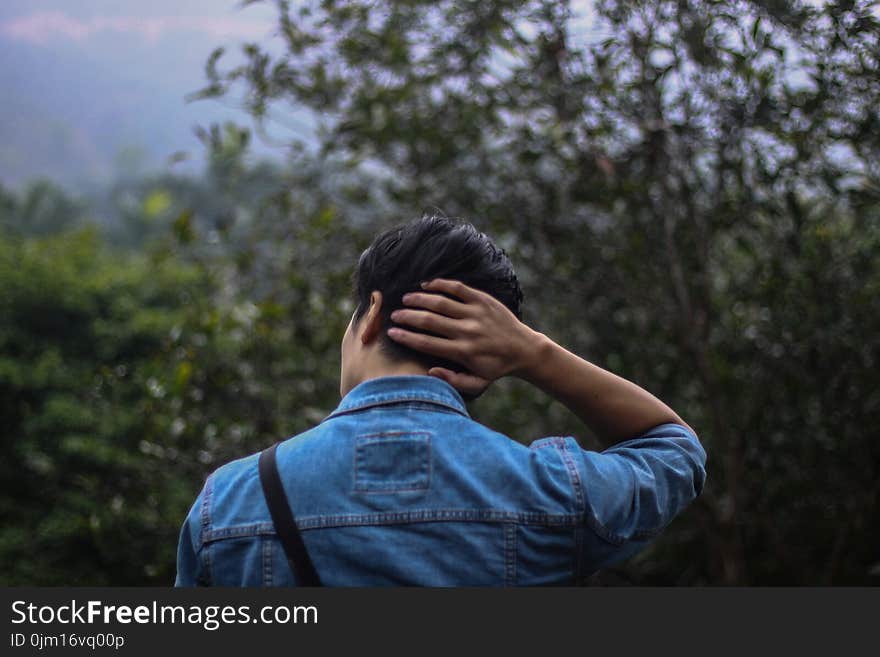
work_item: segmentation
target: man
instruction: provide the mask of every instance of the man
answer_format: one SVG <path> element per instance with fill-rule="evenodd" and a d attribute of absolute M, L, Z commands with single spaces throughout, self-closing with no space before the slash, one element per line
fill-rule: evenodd
<path fill-rule="evenodd" d="M 421 585 L 433 586 L 566 585 L 581 583 L 593 572 L 635 554 L 703 490 L 706 455 L 696 435 L 672 409 L 640 387 L 574 355 L 520 321 L 522 293 L 507 255 L 472 225 L 428 215 L 378 236 L 360 258 L 353 279 L 358 305 L 342 339 L 341 404 L 316 427 L 281 443 L 276 451 L 282 494 L 293 510 L 305 550 L 323 584 L 342 586 Z M 262 491 L 256 454 L 222 466 L 208 478 L 181 530 L 176 585 L 265 586 L 297 583 Z M 572 437 L 549 437 L 524 446 L 470 419 L 463 398 L 476 398 L 493 381 L 504 376 L 520 377 L 565 404 L 611 447 L 602 452 L 584 451 Z"/>

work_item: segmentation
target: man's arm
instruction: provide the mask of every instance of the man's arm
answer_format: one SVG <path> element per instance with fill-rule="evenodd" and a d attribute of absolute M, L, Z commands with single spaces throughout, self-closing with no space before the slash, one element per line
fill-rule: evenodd
<path fill-rule="evenodd" d="M 641 434 L 658 425 L 674 423 L 689 427 L 671 408 L 643 388 L 572 353 L 540 333 L 536 333 L 534 349 L 526 367 L 519 372 L 518 376 L 542 389 L 546 393 L 563 403 L 591 429 L 606 446 Z"/>
<path fill-rule="evenodd" d="M 519 321 L 502 303 L 457 281 L 435 280 L 423 285 L 426 292 L 404 295 L 405 308 L 391 314 L 396 323 L 432 331 L 433 336 L 397 328 L 388 329 L 389 337 L 415 349 L 460 363 L 467 373 L 433 367 L 429 372 L 464 392 L 476 394 L 502 375 L 518 376 L 539 387 L 574 411 L 605 443 L 618 443 L 601 452 L 582 450 L 572 438 L 553 443 L 565 462 L 576 469 L 578 481 L 590 484 L 578 488 L 587 528 L 581 547 L 581 575 L 630 557 L 654 537 L 701 492 L 706 478 L 705 467 L 706 455 L 695 434 L 672 409 L 642 388 L 575 355 Z M 546 457 L 550 450 L 537 450 Z M 457 300 L 435 292 L 453 295 Z"/>
<path fill-rule="evenodd" d="M 606 444 L 612 444 L 638 435 L 657 425 L 674 423 L 689 427 L 671 408 L 639 386 L 575 355 L 518 320 L 508 308 L 492 296 L 458 281 L 436 279 L 422 285 L 425 292 L 404 294 L 403 301 L 407 307 L 394 312 L 391 317 L 396 323 L 430 331 L 438 337 L 395 328 L 388 329 L 389 337 L 411 348 L 460 363 L 469 373 L 453 372 L 444 368 L 433 368 L 428 373 L 444 379 L 459 390 L 477 394 L 494 380 L 507 375 L 517 376 L 535 385 L 567 406 Z M 456 296 L 457 301 L 437 292 Z"/>

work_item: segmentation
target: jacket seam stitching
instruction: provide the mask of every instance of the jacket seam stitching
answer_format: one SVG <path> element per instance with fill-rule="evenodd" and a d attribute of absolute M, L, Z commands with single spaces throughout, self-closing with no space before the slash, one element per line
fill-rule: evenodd
<path fill-rule="evenodd" d="M 578 510 L 582 510 L 586 516 L 589 516 L 585 499 L 585 493 L 578 470 L 572 455 L 569 450 L 567 441 L 563 438 L 558 438 L 557 446 L 559 446 L 561 455 L 566 465 L 574 492 Z M 581 572 L 582 548 L 582 535 L 577 525 L 573 531 L 574 552 L 571 563 L 573 579 L 576 581 Z"/>
<path fill-rule="evenodd" d="M 272 538 L 264 536 L 262 539 L 263 579 L 263 586 L 271 586 L 273 583 L 272 579 L 273 543 Z"/>
<path fill-rule="evenodd" d="M 582 520 L 582 516 L 574 515 L 565 515 L 545 517 L 525 517 L 521 514 L 506 512 L 494 512 L 475 515 L 470 515 L 465 512 L 449 512 L 442 514 L 369 514 L 342 516 L 331 518 L 311 517 L 297 518 L 297 525 L 301 531 L 352 526 L 370 526 L 396 524 L 416 524 L 436 522 L 462 522 L 549 526 L 577 526 Z M 270 521 L 243 525 L 238 525 L 211 530 L 205 537 L 206 543 L 227 539 L 242 538 L 258 535 L 276 535 L 274 526 Z"/>
<path fill-rule="evenodd" d="M 515 523 L 506 523 L 504 527 L 505 541 L 505 585 L 512 586 L 516 584 L 517 572 L 517 549 L 516 538 L 517 527 Z"/>
<path fill-rule="evenodd" d="M 206 479 L 205 488 L 205 492 L 200 511 L 200 540 L 201 544 L 200 549 L 203 566 L 205 583 L 210 583 L 213 581 L 212 570 L 212 562 L 210 550 L 208 543 L 208 537 L 212 531 L 211 529 L 210 508 L 213 495 L 214 481 L 213 474 Z"/>
<path fill-rule="evenodd" d="M 414 397 L 409 395 L 402 395 L 402 396 L 362 402 L 349 407 L 337 409 L 328 415 L 322 422 L 338 416 L 375 407 L 397 403 L 411 401 L 419 401 L 428 403 L 450 409 L 456 413 L 465 417 L 469 417 L 465 409 L 460 407 L 450 400 L 425 396 Z"/>
<path fill-rule="evenodd" d="M 577 468 L 571 456 L 565 439 L 561 438 L 557 438 L 557 445 L 567 469 L 572 486 L 574 491 L 578 509 L 583 509 L 585 505 L 584 493 Z"/>

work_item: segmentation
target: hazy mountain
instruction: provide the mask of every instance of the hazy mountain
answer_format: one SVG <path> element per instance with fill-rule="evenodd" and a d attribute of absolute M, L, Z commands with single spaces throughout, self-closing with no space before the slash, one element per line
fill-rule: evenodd
<path fill-rule="evenodd" d="M 43 175 L 68 184 L 92 183 L 112 178 L 120 169 L 143 170 L 166 166 L 170 154 L 186 150 L 197 162 L 203 150 L 193 133 L 193 125 L 229 119 L 247 122 L 247 117 L 229 102 L 209 101 L 186 103 L 184 97 L 202 85 L 204 61 L 217 45 L 229 45 L 232 52 L 245 40 L 265 39 L 271 32 L 273 14 L 270 5 L 239 10 L 227 0 L 154 0 L 150 3 L 95 0 L 78 0 L 74 3 L 61 0 L 5 0 L 0 7 L 0 88 L 4 100 L 0 105 L 0 182 L 12 186 Z"/>

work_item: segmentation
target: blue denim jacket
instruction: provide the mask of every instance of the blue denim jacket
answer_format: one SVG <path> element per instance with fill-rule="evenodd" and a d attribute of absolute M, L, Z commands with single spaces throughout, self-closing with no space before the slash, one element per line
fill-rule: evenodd
<path fill-rule="evenodd" d="M 654 537 L 703 489 L 706 455 L 696 436 L 683 425 L 664 424 L 602 452 L 586 451 L 571 437 L 547 437 L 525 446 L 470 419 L 460 394 L 443 380 L 428 376 L 390 376 L 364 381 L 349 392 L 334 411 L 317 426 L 280 444 L 277 457 L 283 484 L 308 551 L 324 584 L 340 586 L 420 585 L 437 586 L 573 585 L 601 568 L 630 557 Z M 178 552 L 177 586 L 285 586 L 295 581 L 271 521 L 258 476 L 257 453 L 224 465 L 209 476 L 182 527 Z"/>

